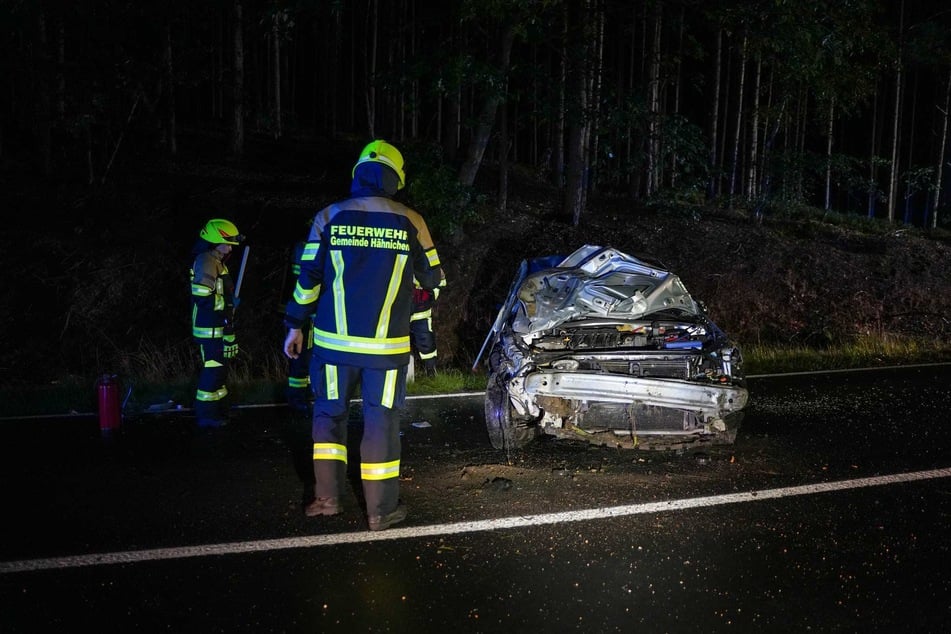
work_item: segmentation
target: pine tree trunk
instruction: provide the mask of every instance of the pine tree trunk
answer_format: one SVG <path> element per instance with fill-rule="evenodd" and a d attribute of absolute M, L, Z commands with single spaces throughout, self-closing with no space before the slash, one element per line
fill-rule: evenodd
<path fill-rule="evenodd" d="M 835 97 L 830 97 L 827 124 L 826 165 L 824 210 L 828 212 L 831 208 L 831 193 L 832 171 L 832 157 L 834 120 L 835 106 Z"/>
<path fill-rule="evenodd" d="M 485 98 L 477 120 L 476 128 L 468 146 L 466 159 L 460 169 L 458 180 L 463 184 L 469 186 L 473 185 L 491 134 L 501 97 L 496 94 L 490 94 Z M 508 72 L 510 57 L 515 35 L 515 23 L 505 23 L 501 43 L 501 53 L 498 71 L 502 76 L 506 76 Z"/>
<path fill-rule="evenodd" d="M 592 109 L 591 120 L 585 127 L 585 135 L 586 161 L 591 175 L 585 195 L 588 189 L 592 192 L 597 191 L 599 158 L 599 136 L 590 132 L 599 130 L 599 115 L 603 76 L 604 42 L 604 25 L 605 17 L 602 8 L 598 5 L 596 20 L 596 37 L 594 45 L 594 62 L 593 75 L 590 82 L 590 92 L 591 96 L 590 103 L 595 105 Z"/>
<path fill-rule="evenodd" d="M 908 133 L 908 146 L 907 163 L 909 170 L 913 165 L 913 161 L 915 145 L 915 132 L 918 88 L 918 84 L 920 73 L 915 72 L 913 88 L 911 92 L 912 100 L 910 111 L 910 120 L 907 127 Z M 904 209 L 903 220 L 905 224 L 911 224 L 912 220 L 912 199 L 914 192 L 914 184 L 910 182 L 905 183 Z"/>
<path fill-rule="evenodd" d="M 756 73 L 753 95 L 752 114 L 750 126 L 750 149 L 748 165 L 747 199 L 751 201 L 755 199 L 757 195 L 758 183 L 758 177 L 757 173 L 759 148 L 758 145 L 759 137 L 760 95 L 761 89 L 762 57 L 757 54 Z"/>
<path fill-rule="evenodd" d="M 635 73 L 636 31 L 637 19 L 637 4 L 632 2 L 630 37 L 630 49 L 628 71 L 627 92 L 628 96 L 632 95 L 634 91 Z M 636 161 L 634 155 L 634 146 L 632 142 L 633 134 L 633 128 L 632 123 L 628 120 L 625 131 L 625 145 L 624 158 L 628 165 L 635 165 Z M 636 174 L 632 168 L 627 171 L 628 186 L 629 192 L 632 198 L 636 198 L 638 189 Z"/>
<path fill-rule="evenodd" d="M 559 64 L 558 103 L 553 143 L 551 174 L 553 184 L 561 189 L 565 184 L 565 143 L 567 114 L 568 28 L 568 9 L 566 3 L 563 7 L 562 33 Z"/>
<path fill-rule="evenodd" d="M 508 155 L 510 146 L 508 124 L 508 108 L 506 103 L 503 103 L 500 109 L 499 150 L 499 171 L 498 194 L 498 211 L 505 212 L 507 208 L 507 202 L 509 167 Z"/>
<path fill-rule="evenodd" d="M 233 7 L 233 64 L 232 107 L 233 111 L 231 141 L 231 154 L 237 158 L 243 155 L 245 130 L 244 129 L 244 54 L 243 31 L 243 8 L 241 0 L 234 0 Z"/>
<path fill-rule="evenodd" d="M 660 80 L 662 13 L 662 4 L 659 0 L 654 6 L 653 38 L 650 65 L 649 98 L 648 105 L 648 143 L 646 185 L 646 195 L 651 197 L 659 188 L 660 164 Z"/>
<path fill-rule="evenodd" d="M 275 14 L 271 34 L 272 76 L 272 97 L 273 137 L 278 140 L 282 135 L 281 65 L 281 57 L 280 32 L 278 22 L 278 14 Z"/>
<path fill-rule="evenodd" d="M 679 15 L 678 38 L 674 85 L 674 101 L 672 111 L 675 115 L 680 113 L 680 99 L 682 79 L 683 40 L 684 32 L 684 21 L 685 7 L 681 6 Z M 678 175 L 678 155 L 676 150 L 671 152 L 670 165 L 670 182 L 672 187 L 676 187 Z"/>
<path fill-rule="evenodd" d="M 942 121 L 942 130 L 939 148 L 934 189 L 934 196 L 933 211 L 930 225 L 932 229 L 937 228 L 938 220 L 938 215 L 942 190 L 942 186 L 943 168 L 947 143 L 949 124 L 949 108 L 951 108 L 951 70 L 950 68 L 946 88 Z"/>
<path fill-rule="evenodd" d="M 566 217 L 571 219 L 572 226 L 578 226 L 583 213 L 584 195 L 584 178 L 585 162 L 584 141 L 587 106 L 588 70 L 590 49 L 587 43 L 587 38 L 590 16 L 590 0 L 582 0 L 579 12 L 573 21 L 574 27 L 570 33 L 568 46 L 570 65 L 568 71 L 569 83 L 572 100 L 572 116 L 569 117 L 566 138 L 566 150 L 567 156 L 565 193 L 563 210 Z"/>
<path fill-rule="evenodd" d="M 900 6 L 898 55 L 897 59 L 894 98 L 894 110 L 892 124 L 892 142 L 891 159 L 888 194 L 888 219 L 890 223 L 895 221 L 896 203 L 898 180 L 898 155 L 902 90 L 902 64 L 904 0 Z"/>
<path fill-rule="evenodd" d="M 376 110 L 376 98 L 375 83 L 378 40 L 378 5 L 377 0 L 372 0 L 369 18 L 370 26 L 369 51 L 367 51 L 367 63 L 365 101 L 368 133 L 370 138 L 376 138 L 375 114 Z"/>
<path fill-rule="evenodd" d="M 168 153 L 173 157 L 177 154 L 176 98 L 171 30 L 171 15 L 165 25 L 164 67 L 166 92 L 165 109 L 165 133 Z"/>
<path fill-rule="evenodd" d="M 51 155 L 51 113 L 49 72 L 50 68 L 48 52 L 47 15 L 41 10 L 37 17 L 37 25 L 39 50 L 36 56 L 34 73 L 37 78 L 36 91 L 36 100 L 37 106 L 35 124 L 35 132 L 39 142 L 39 156 L 41 172 L 44 176 L 48 176 L 52 173 Z"/>
<path fill-rule="evenodd" d="M 707 198 L 711 200 L 715 198 L 717 193 L 717 155 L 719 108 L 721 85 L 722 39 L 722 29 L 718 29 L 717 33 L 713 91 L 713 99 L 710 120 L 709 156 L 710 162 L 710 175 L 708 183 Z"/>
<path fill-rule="evenodd" d="M 740 73 L 738 85 L 738 93 L 736 109 L 736 118 L 734 135 L 733 158 L 731 171 L 730 186 L 729 192 L 731 201 L 730 205 L 732 209 L 733 199 L 737 189 L 737 175 L 739 167 L 739 154 L 742 125 L 742 121 L 745 80 L 745 70 L 747 59 L 747 39 L 744 35 L 742 46 L 742 50 L 740 62 Z"/>
<path fill-rule="evenodd" d="M 878 103 L 879 99 L 877 82 L 876 87 L 873 93 L 872 100 L 873 107 L 871 121 L 871 138 L 869 162 L 868 199 L 867 216 L 873 219 L 875 215 L 877 194 L 877 174 L 876 157 L 878 145 Z"/>

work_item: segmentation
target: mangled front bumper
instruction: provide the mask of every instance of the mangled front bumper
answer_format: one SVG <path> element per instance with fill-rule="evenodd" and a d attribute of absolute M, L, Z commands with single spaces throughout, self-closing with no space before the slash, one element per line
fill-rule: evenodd
<path fill-rule="evenodd" d="M 599 373 L 548 370 L 530 372 L 509 382 L 508 393 L 512 406 L 519 416 L 536 420 L 541 433 L 561 437 L 584 438 L 592 442 L 645 447 L 650 444 L 668 446 L 699 441 L 711 441 L 717 444 L 733 442 L 741 411 L 747 405 L 748 391 L 742 386 L 659 378 L 636 377 Z"/>
<path fill-rule="evenodd" d="M 705 418 L 719 418 L 745 407 L 748 397 L 747 390 L 742 387 L 711 385 L 664 379 L 636 378 L 614 375 L 550 371 L 531 373 L 523 379 L 523 394 L 533 401 L 541 396 L 583 401 L 622 403 L 638 402 L 660 407 L 687 410 L 699 413 Z"/>

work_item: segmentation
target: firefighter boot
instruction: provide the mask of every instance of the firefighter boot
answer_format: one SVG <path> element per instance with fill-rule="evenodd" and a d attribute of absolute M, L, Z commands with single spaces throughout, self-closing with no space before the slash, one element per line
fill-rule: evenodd
<path fill-rule="evenodd" d="M 374 531 L 379 531 L 387 529 L 392 525 L 402 521 L 407 517 L 407 511 L 404 503 L 398 503 L 397 507 L 391 512 L 381 516 L 371 516 L 368 518 L 369 530 Z"/>
<path fill-rule="evenodd" d="M 339 498 L 333 497 L 322 498 L 318 497 L 305 507 L 305 514 L 307 517 L 328 516 L 336 515 L 341 511 L 339 502 Z"/>
<path fill-rule="evenodd" d="M 329 516 L 339 514 L 342 510 L 338 494 L 340 482 L 343 482 L 346 475 L 346 465 L 340 460 L 314 460 L 313 465 L 315 483 L 314 487 L 315 499 L 304 508 L 306 517 Z"/>

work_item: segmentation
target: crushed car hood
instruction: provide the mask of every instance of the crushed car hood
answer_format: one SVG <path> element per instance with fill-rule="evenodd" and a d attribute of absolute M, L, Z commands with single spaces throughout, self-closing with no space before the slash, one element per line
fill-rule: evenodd
<path fill-rule="evenodd" d="M 683 315 L 699 315 L 701 310 L 677 276 L 667 271 L 647 265 L 642 261 L 611 248 L 586 245 L 562 261 L 554 268 L 545 269 L 525 276 L 518 289 L 517 297 L 522 307 L 512 324 L 513 331 L 523 334 L 545 331 L 565 322 L 588 317 L 635 319 L 661 311 L 675 311 Z"/>

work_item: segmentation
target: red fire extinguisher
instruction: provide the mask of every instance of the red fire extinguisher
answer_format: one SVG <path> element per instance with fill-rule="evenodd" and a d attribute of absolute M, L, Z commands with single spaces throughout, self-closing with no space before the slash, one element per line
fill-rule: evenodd
<path fill-rule="evenodd" d="M 100 377 L 97 383 L 99 417 L 100 431 L 107 432 L 118 430 L 121 424 L 121 414 L 119 394 L 119 383 L 116 375 L 105 374 Z"/>

